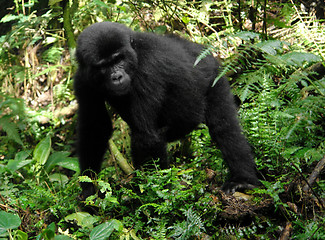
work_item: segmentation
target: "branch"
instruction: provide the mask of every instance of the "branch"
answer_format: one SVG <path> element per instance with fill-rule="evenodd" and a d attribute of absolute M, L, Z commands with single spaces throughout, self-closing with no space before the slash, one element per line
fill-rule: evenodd
<path fill-rule="evenodd" d="M 310 175 L 304 187 L 303 186 L 303 191 L 306 192 L 309 190 L 315 181 L 317 177 L 318 177 L 325 165 L 325 156 L 323 156 L 323 157 L 318 163 L 311 174 Z"/>
<path fill-rule="evenodd" d="M 63 1 L 64 6 L 63 17 L 63 24 L 66 35 L 68 45 L 69 49 L 73 49 L 76 48 L 76 41 L 74 35 L 72 26 L 71 22 L 70 9 L 70 5 L 69 1 Z M 73 3 L 75 4 L 75 0 Z"/>
<path fill-rule="evenodd" d="M 125 158 L 123 156 L 116 146 L 114 142 L 110 139 L 109 141 L 110 149 L 111 154 L 113 155 L 120 168 L 122 169 L 124 173 L 128 174 L 128 175 L 132 173 L 134 170 L 129 164 Z"/>

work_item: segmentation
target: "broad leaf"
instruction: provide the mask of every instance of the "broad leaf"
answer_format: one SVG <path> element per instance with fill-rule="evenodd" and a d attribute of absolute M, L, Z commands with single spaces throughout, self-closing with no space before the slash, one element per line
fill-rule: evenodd
<path fill-rule="evenodd" d="M 9 229 L 15 229 L 19 227 L 21 223 L 19 216 L 9 213 L 8 213 L 4 211 L 0 211 L 0 234 L 6 233 L 5 232 Z"/>
<path fill-rule="evenodd" d="M 44 165 L 46 162 L 49 156 L 51 148 L 51 140 L 50 136 L 48 136 L 45 138 L 40 142 L 39 142 L 34 151 L 33 154 L 34 159 L 36 160 L 39 165 Z"/>
<path fill-rule="evenodd" d="M 93 240 L 102 240 L 109 239 L 110 236 L 114 230 L 121 231 L 122 231 L 123 227 L 122 223 L 119 221 L 115 219 L 113 219 L 108 222 L 102 224 L 98 226 L 93 229 L 90 235 L 90 239 Z"/>

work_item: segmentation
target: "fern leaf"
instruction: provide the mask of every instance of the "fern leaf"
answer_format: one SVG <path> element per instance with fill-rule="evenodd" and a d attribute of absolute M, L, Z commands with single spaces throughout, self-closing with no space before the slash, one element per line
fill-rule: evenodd
<path fill-rule="evenodd" d="M 9 117 L 7 116 L 3 116 L 0 120 L 0 125 L 4 131 L 5 131 L 9 139 L 10 139 L 21 145 L 23 145 L 23 143 L 20 137 L 17 126 L 12 122 L 11 122 Z"/>
<path fill-rule="evenodd" d="M 212 50 L 213 47 L 211 46 L 206 48 L 205 48 L 197 58 L 194 64 L 194 67 L 199 64 L 200 61 L 206 57 L 211 54 Z"/>

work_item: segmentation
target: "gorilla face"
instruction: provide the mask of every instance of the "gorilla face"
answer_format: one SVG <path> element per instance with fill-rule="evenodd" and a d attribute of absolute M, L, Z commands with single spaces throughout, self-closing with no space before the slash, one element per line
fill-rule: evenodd
<path fill-rule="evenodd" d="M 88 79 L 93 82 L 92 85 L 107 93 L 111 96 L 120 96 L 128 94 L 131 88 L 132 77 L 138 66 L 138 61 L 136 53 L 131 44 L 132 42 L 132 32 L 128 28 L 124 28 L 119 25 L 101 23 L 100 30 L 98 24 L 95 24 L 89 27 L 79 36 L 78 41 L 77 58 L 79 63 L 89 70 L 88 73 Z M 102 31 L 110 33 L 103 35 Z"/>
<path fill-rule="evenodd" d="M 117 96 L 126 95 L 129 91 L 131 86 L 131 82 L 132 70 L 130 64 L 125 60 L 126 58 L 121 51 L 113 54 L 108 58 L 102 60 L 97 64 L 95 71 L 100 75 L 99 78 L 101 79 L 105 89 L 110 95 Z M 96 70 L 99 68 L 99 71 Z"/>

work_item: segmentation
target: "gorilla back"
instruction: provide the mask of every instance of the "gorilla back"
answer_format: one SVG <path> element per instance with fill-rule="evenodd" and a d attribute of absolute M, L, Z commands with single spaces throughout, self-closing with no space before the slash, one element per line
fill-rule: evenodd
<path fill-rule="evenodd" d="M 81 172 L 90 176 L 94 173 L 98 173 L 112 133 L 112 124 L 105 105 L 107 101 L 131 127 L 131 147 L 133 164 L 137 168 L 150 158 L 158 159 L 161 167 L 166 169 L 169 165 L 166 150 L 167 142 L 176 140 L 191 132 L 199 123 L 206 123 L 212 139 L 221 150 L 230 171 L 230 177 L 223 187 L 223 191 L 230 192 L 243 188 L 250 188 L 259 184 L 254 161 L 248 144 L 242 133 L 238 120 L 232 93 L 227 78 L 221 78 L 213 88 L 212 84 L 218 73 L 219 65 L 218 61 L 211 56 L 204 58 L 197 66 L 193 65 L 203 49 L 201 45 L 193 43 L 175 36 L 161 36 L 150 33 L 135 32 L 120 23 L 103 22 L 94 24 L 84 30 L 78 38 L 77 58 L 79 66 L 75 76 L 74 87 L 79 106 L 78 117 L 78 152 Z M 91 184 L 82 184 L 84 198 L 94 193 L 95 189 Z"/>

